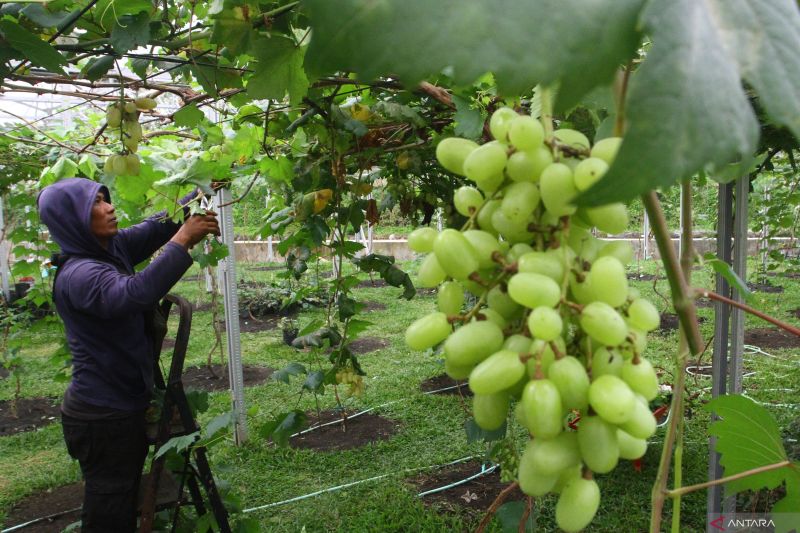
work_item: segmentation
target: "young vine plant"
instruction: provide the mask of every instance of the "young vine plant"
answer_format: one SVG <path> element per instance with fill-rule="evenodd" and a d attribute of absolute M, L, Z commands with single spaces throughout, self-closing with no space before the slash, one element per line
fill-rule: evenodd
<path fill-rule="evenodd" d="M 624 204 L 616 203 L 593 208 L 577 208 L 571 200 L 602 178 L 615 156 L 622 139 L 606 138 L 592 146 L 582 133 L 568 128 L 547 132 L 538 119 L 501 107 L 489 119 L 493 141 L 481 145 L 461 137 L 441 140 L 435 153 L 442 167 L 475 183 L 457 189 L 452 199 L 456 210 L 469 219 L 461 230 L 421 228 L 409 235 L 409 246 L 418 253 L 426 253 L 418 274 L 417 285 L 437 289 L 438 310 L 410 324 L 404 338 L 411 349 L 426 350 L 442 344 L 447 374 L 454 379 L 467 379 L 474 394 L 473 413 L 476 425 L 488 431 L 502 429 L 513 406 L 514 418 L 531 436 L 518 459 L 514 475 L 523 493 L 535 497 L 557 492 L 556 519 L 558 526 L 568 532 L 581 530 L 591 522 L 600 504 L 600 490 L 592 475 L 610 473 L 621 459 L 633 460 L 642 457 L 657 425 L 648 403 L 657 396 L 660 387 L 653 366 L 644 356 L 647 333 L 659 326 L 659 314 L 654 305 L 628 285 L 625 267 L 633 258 L 633 249 L 627 242 L 598 240 L 592 233 L 593 227 L 608 233 L 624 232 L 629 218 Z M 478 303 L 465 310 L 465 291 L 473 295 Z"/>

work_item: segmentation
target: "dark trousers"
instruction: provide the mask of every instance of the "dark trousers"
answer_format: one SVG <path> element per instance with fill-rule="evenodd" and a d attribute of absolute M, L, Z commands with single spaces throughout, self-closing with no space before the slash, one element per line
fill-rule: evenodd
<path fill-rule="evenodd" d="M 83 532 L 132 532 L 136 530 L 136 518 L 139 486 L 143 467 L 148 448 L 145 432 L 144 411 L 125 418 L 87 421 L 73 418 L 62 414 L 63 433 L 69 454 L 79 462 L 85 482 L 85 493 L 81 517 Z"/>

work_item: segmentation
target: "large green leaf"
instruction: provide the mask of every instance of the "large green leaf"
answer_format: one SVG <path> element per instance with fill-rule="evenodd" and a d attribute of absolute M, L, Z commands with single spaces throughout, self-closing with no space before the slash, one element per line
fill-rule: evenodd
<path fill-rule="evenodd" d="M 758 132 L 758 123 L 740 82 L 739 72 L 724 43 L 718 15 L 711 7 L 708 0 L 676 0 L 667 2 L 651 2 L 644 14 L 644 22 L 654 44 L 647 57 L 632 79 L 627 114 L 629 128 L 615 162 L 605 178 L 583 196 L 585 203 L 595 205 L 618 200 L 626 200 L 659 186 L 667 186 L 704 168 L 709 163 L 718 168 L 743 157 L 747 158 L 755 148 Z"/>
<path fill-rule="evenodd" d="M 117 20 L 111 33 L 111 44 L 115 51 L 119 53 L 124 53 L 128 51 L 147 44 L 150 37 L 150 18 L 147 12 L 142 12 L 136 15 L 126 15 L 121 17 Z"/>
<path fill-rule="evenodd" d="M 125 15 L 135 15 L 141 12 L 149 12 L 154 9 L 151 0 L 99 0 L 92 10 L 95 21 L 99 22 L 100 26 L 107 31 L 112 31 L 119 19 Z"/>
<path fill-rule="evenodd" d="M 67 75 L 61 67 L 66 63 L 66 59 L 50 45 L 12 20 L 0 20 L 0 33 L 5 40 L 9 45 L 20 53 L 33 64 L 44 68 L 52 72 Z"/>
<path fill-rule="evenodd" d="M 714 12 L 718 14 L 718 23 L 722 28 L 721 34 L 727 46 L 734 54 L 742 76 L 759 94 L 761 104 L 774 123 L 788 127 L 796 137 L 800 138 L 800 52 L 800 13 L 796 0 L 708 0 Z"/>
<path fill-rule="evenodd" d="M 211 43 L 217 44 L 221 47 L 226 47 L 230 53 L 236 55 L 246 52 L 250 46 L 251 40 L 255 33 L 253 29 L 252 22 L 241 17 L 241 7 L 231 9 L 225 9 L 215 17 L 212 35 L 210 39 Z"/>
<path fill-rule="evenodd" d="M 329 73 L 337 70 L 358 72 L 366 80 L 380 75 L 395 74 L 409 84 L 414 84 L 426 77 L 447 70 L 460 85 L 470 83 L 489 70 L 494 73 L 500 90 L 506 93 L 528 92 L 538 83 L 549 83 L 563 78 L 562 105 L 568 107 L 590 88 L 610 80 L 618 65 L 634 54 L 639 39 L 636 22 L 644 0 L 506 0 L 461 2 L 457 0 L 339 0 L 307 0 L 314 34 L 308 52 L 308 66 L 317 73 Z"/>
<path fill-rule="evenodd" d="M 780 431 L 774 419 L 766 409 L 747 397 L 738 395 L 726 395 L 715 398 L 704 406 L 707 411 L 716 413 L 721 419 L 712 423 L 708 433 L 717 437 L 716 450 L 721 455 L 720 463 L 724 468 L 725 477 L 760 467 L 774 464 L 788 460 L 781 438 Z M 727 488 L 732 491 L 755 490 L 765 487 L 772 489 L 780 485 L 792 470 L 787 467 L 737 479 L 727 484 Z"/>
<path fill-rule="evenodd" d="M 303 65 L 305 52 L 305 48 L 296 46 L 293 40 L 285 37 L 275 36 L 269 38 L 262 38 L 255 41 L 251 52 L 257 59 L 256 71 L 249 79 L 247 83 L 247 92 L 253 99 L 283 99 L 288 92 L 291 104 L 298 103 L 307 92 L 309 84 Z"/>

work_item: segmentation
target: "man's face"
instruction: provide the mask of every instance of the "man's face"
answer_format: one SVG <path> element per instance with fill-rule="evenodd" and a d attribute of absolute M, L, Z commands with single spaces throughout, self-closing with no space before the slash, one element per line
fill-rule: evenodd
<path fill-rule="evenodd" d="M 105 200 L 105 196 L 101 193 L 98 193 L 95 198 L 91 215 L 91 231 L 103 247 L 107 247 L 110 239 L 118 233 L 118 226 L 114 208 L 110 203 Z"/>

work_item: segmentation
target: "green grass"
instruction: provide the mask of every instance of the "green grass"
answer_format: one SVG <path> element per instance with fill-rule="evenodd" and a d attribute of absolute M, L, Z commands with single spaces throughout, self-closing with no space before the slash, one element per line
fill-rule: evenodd
<path fill-rule="evenodd" d="M 335 452 L 281 449 L 259 437 L 254 429 L 275 414 L 291 409 L 314 410 L 316 400 L 309 394 L 300 394 L 300 381 L 297 377 L 288 385 L 273 381 L 246 390 L 246 404 L 255 410 L 249 419 L 251 438 L 247 444 L 237 448 L 227 439 L 211 449 L 210 456 L 215 473 L 229 482 L 242 498 L 243 508 L 252 508 L 384 474 L 385 478 L 252 513 L 266 531 L 421 531 L 460 531 L 474 528 L 480 517 L 466 512 L 455 514 L 424 506 L 407 480 L 417 474 L 411 471 L 486 452 L 485 445 L 467 443 L 463 428 L 465 414 L 457 397 L 423 395 L 418 383 L 443 371 L 438 356 L 411 352 L 403 344 L 403 330 L 416 317 L 435 308 L 435 298 L 426 295 L 409 301 L 398 299 L 401 289 L 368 288 L 356 290 L 357 299 L 382 302 L 387 310 L 368 313 L 364 318 L 374 323 L 364 334 L 389 340 L 388 348 L 361 356 L 367 387 L 364 397 L 345 399 L 344 404 L 353 411 L 375 406 L 378 414 L 399 421 L 400 431 L 392 438 L 354 450 Z M 37 431 L 0 438 L 0 524 L 11 505 L 31 492 L 81 479 L 77 466 L 66 454 L 58 423 Z M 610 475 L 598 476 L 602 492 L 601 508 L 589 531 L 646 531 L 649 519 L 649 498 L 663 439 L 662 429 L 653 438 L 640 473 L 625 461 Z M 800 370 L 790 349 L 766 355 L 747 354 L 744 371 L 756 373 L 744 378 L 748 395 L 768 406 L 783 428 L 797 416 L 792 408 L 769 405 L 791 403 L 800 389 Z M 688 404 L 684 459 L 684 485 L 706 480 L 708 417 L 700 406 L 709 396 L 710 378 L 700 377 L 688 381 L 689 390 L 700 395 Z M 22 378 L 22 392 L 25 397 L 62 395 L 65 384 L 54 381 L 46 359 L 61 335 L 57 326 L 47 325 L 26 333 L 26 371 Z M 297 360 L 311 369 L 326 367 L 326 355 L 299 352 L 282 344 L 280 330 L 242 334 L 243 362 L 280 368 Z M 800 302 L 800 286 L 790 279 L 772 278 L 787 289 L 783 294 L 756 294 L 758 308 L 797 324 L 787 313 Z M 213 344 L 210 311 L 194 315 L 187 366 L 203 364 Z M 662 382 L 672 383 L 672 358 L 677 346 L 676 333 L 665 336 L 651 335 L 647 356 L 663 371 Z M 705 492 L 697 492 L 684 498 L 682 531 L 705 530 Z M 546 498 L 536 504 L 537 531 L 554 531 L 554 498 Z M 203 282 L 180 282 L 174 291 L 197 303 L 208 301 Z M 201 423 L 229 409 L 229 393 L 211 393 L 210 410 L 201 417 Z M 653 282 L 632 283 L 663 310 L 668 306 L 655 292 Z M 240 278 L 247 280 L 272 280 L 276 272 L 254 272 L 241 264 Z M 701 327 L 705 339 L 713 332 L 713 309 L 699 309 L 699 314 L 709 319 Z M 324 315 L 321 309 L 309 309 L 300 315 L 301 326 Z M 13 386 L 7 379 L 0 381 L 0 400 L 13 397 Z M 329 390 L 318 399 L 323 410 L 337 405 Z M 695 272 L 695 283 L 710 286 L 710 272 Z M 669 296 L 665 280 L 656 282 L 658 293 Z M 762 327 L 760 320 L 748 316 L 747 327 Z M 642 271 L 655 272 L 655 262 L 642 263 Z M 710 365 L 710 350 L 703 359 Z"/>

